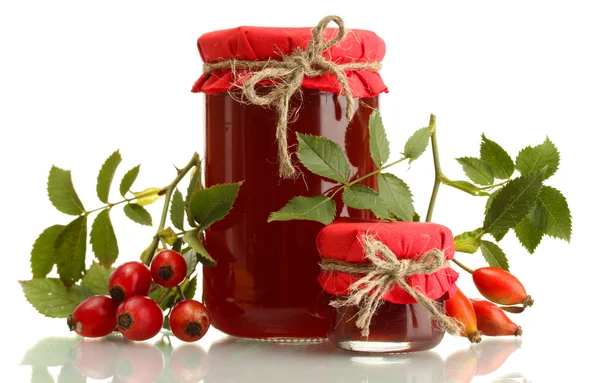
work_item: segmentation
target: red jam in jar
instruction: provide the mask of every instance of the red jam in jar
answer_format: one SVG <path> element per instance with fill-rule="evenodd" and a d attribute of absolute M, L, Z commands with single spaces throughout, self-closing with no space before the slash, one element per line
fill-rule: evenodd
<path fill-rule="evenodd" d="M 244 181 L 232 210 L 226 218 L 206 230 L 205 246 L 217 262 L 216 266 L 204 268 L 203 299 L 211 314 L 211 323 L 218 329 L 232 336 L 288 341 L 326 338 L 325 297 L 317 280 L 320 258 L 314 241 L 323 224 L 307 221 L 266 222 L 271 212 L 279 211 L 294 196 L 314 196 L 328 192 L 336 184 L 311 173 L 294 160 L 299 175 L 294 179 L 280 178 L 276 135 L 277 111 L 243 101 L 243 96 L 232 84 L 239 78 L 229 68 L 205 73 L 195 84 L 193 91 L 206 93 L 206 140 L 205 177 L 206 185 Z M 375 170 L 368 148 L 368 121 L 372 110 L 378 106 L 378 94 L 387 90 L 376 71 L 346 71 L 353 92 L 356 113 L 349 122 L 346 117 L 346 101 L 334 76 L 327 75 L 305 79 L 299 91 L 292 97 L 290 109 L 294 116 L 288 127 L 288 144 L 292 153 L 297 143 L 295 132 L 324 136 L 338 143 L 344 150 L 351 164 L 351 178 L 356 178 Z M 222 60 L 281 60 L 281 56 L 305 48 L 311 37 L 311 28 L 273 28 L 241 27 L 234 29 L 209 33 L 199 38 L 198 45 L 203 60 L 210 63 Z M 383 41 L 372 32 L 355 30 L 340 43 L 327 50 L 323 55 L 333 61 L 380 61 L 384 54 Z M 365 212 L 348 212 L 338 199 L 338 215 L 370 218 Z M 371 177 L 363 183 L 375 188 L 376 178 Z M 335 36 L 337 29 L 326 29 L 326 36 Z M 270 91 L 267 83 L 260 91 Z"/>
<path fill-rule="evenodd" d="M 433 319 L 428 310 L 397 284 L 393 285 L 383 296 L 381 303 L 377 308 L 368 327 L 368 335 L 364 335 L 363 329 L 357 323 L 361 308 L 356 305 L 331 306 L 332 302 L 343 300 L 352 292 L 351 286 L 366 274 L 362 274 L 323 269 L 319 277 L 320 284 L 327 293 L 328 306 L 326 310 L 326 317 L 328 325 L 328 338 L 340 348 L 360 352 L 410 352 L 427 350 L 433 348 L 442 340 L 444 333 L 437 321 Z M 405 222 L 379 222 L 373 221 L 357 222 L 341 220 L 322 229 L 317 236 L 317 245 L 325 263 L 342 264 L 351 267 L 368 268 L 373 265 L 365 255 L 364 239 L 368 236 L 381 242 L 400 260 L 418 260 L 424 254 L 433 249 L 440 249 L 441 261 L 450 259 L 454 256 L 453 236 L 447 227 L 431 223 Z M 456 290 L 455 281 L 459 275 L 449 267 L 444 267 L 430 274 L 415 274 L 407 276 L 405 280 L 411 288 L 421 291 L 432 301 L 436 301 L 442 313 L 445 300 Z"/>

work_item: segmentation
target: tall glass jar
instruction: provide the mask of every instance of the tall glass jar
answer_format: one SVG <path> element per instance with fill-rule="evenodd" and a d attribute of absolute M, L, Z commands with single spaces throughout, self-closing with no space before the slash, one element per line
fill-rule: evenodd
<path fill-rule="evenodd" d="M 325 319 L 325 297 L 317 280 L 319 256 L 315 243 L 316 234 L 322 227 L 320 223 L 305 221 L 267 222 L 269 214 L 280 209 L 294 196 L 315 196 L 329 191 L 335 184 L 306 170 L 295 160 L 299 176 L 292 179 L 280 178 L 276 137 L 277 111 L 247 102 L 233 84 L 243 77 L 227 68 L 204 74 L 194 86 L 193 91 L 206 93 L 206 140 L 205 177 L 206 185 L 244 181 L 233 209 L 227 217 L 207 230 L 205 240 L 206 249 L 217 261 L 217 266 L 204 268 L 203 299 L 211 314 L 212 324 L 218 329 L 233 336 L 274 340 L 293 341 L 325 338 L 327 330 Z M 368 148 L 368 121 L 372 110 L 378 106 L 378 94 L 387 90 L 377 73 L 369 71 L 346 71 L 353 92 L 356 113 L 349 122 L 346 117 L 346 98 L 340 94 L 340 86 L 330 74 L 304 79 L 301 89 L 292 97 L 290 110 L 293 115 L 287 137 L 291 152 L 297 144 L 295 132 L 324 136 L 336 142 L 344 148 L 352 167 L 352 178 L 374 171 Z M 198 45 L 204 62 L 224 60 L 281 60 L 281 56 L 306 47 L 312 35 L 309 28 L 271 28 L 242 27 L 234 29 L 209 33 L 199 38 Z M 333 61 L 381 61 L 385 50 L 383 41 L 372 32 L 353 30 L 352 35 L 325 52 L 324 56 Z M 365 214 L 338 209 L 338 217 Z M 364 183 L 375 188 L 376 178 L 369 178 Z M 331 37 L 337 33 L 337 29 L 328 29 L 325 34 Z M 258 91 L 267 93 L 270 86 L 266 83 Z"/>

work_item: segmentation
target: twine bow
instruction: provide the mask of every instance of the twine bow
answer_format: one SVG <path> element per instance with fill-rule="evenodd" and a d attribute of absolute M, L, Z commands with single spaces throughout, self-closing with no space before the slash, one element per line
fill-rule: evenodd
<path fill-rule="evenodd" d="M 354 274 L 367 274 L 351 285 L 349 294 L 330 303 L 333 307 L 354 306 L 360 307 L 357 316 L 356 325 L 361 331 L 362 336 L 368 337 L 371 321 L 378 308 L 383 302 L 383 298 L 392 287 L 397 284 L 428 310 L 432 318 L 437 321 L 442 330 L 454 335 L 460 334 L 461 329 L 459 324 L 451 318 L 445 315 L 437 304 L 417 289 L 410 286 L 405 277 L 416 274 L 431 274 L 448 266 L 443 250 L 435 249 L 430 250 L 418 260 L 406 259 L 400 260 L 386 245 L 369 235 L 364 235 L 363 244 L 366 257 L 371 263 L 367 265 L 355 264 L 328 259 L 324 259 L 321 268 L 325 271 L 339 271 Z"/>
<path fill-rule="evenodd" d="M 355 113 L 354 99 L 344 70 L 364 70 L 377 71 L 382 68 L 380 62 L 357 62 L 342 64 L 338 64 L 323 57 L 325 51 L 343 40 L 347 34 L 342 17 L 336 16 L 327 16 L 321 20 L 317 26 L 312 29 L 312 37 L 305 51 L 298 47 L 292 54 L 282 57 L 282 61 L 271 60 L 261 61 L 228 60 L 204 64 L 203 71 L 209 73 L 218 69 L 230 69 L 235 73 L 236 69 L 250 70 L 251 72 L 235 82 L 241 90 L 244 97 L 252 104 L 274 108 L 278 114 L 276 137 L 278 144 L 279 174 L 286 179 L 295 176 L 295 169 L 288 149 L 287 132 L 290 98 L 300 89 L 304 77 L 315 77 L 330 73 L 334 75 L 339 83 L 347 101 L 346 116 L 350 121 Z M 324 33 L 331 20 L 338 25 L 338 33 L 332 40 L 324 41 Z M 256 90 L 256 85 L 266 80 L 271 81 L 273 85 L 271 90 L 263 95 L 259 95 Z"/>

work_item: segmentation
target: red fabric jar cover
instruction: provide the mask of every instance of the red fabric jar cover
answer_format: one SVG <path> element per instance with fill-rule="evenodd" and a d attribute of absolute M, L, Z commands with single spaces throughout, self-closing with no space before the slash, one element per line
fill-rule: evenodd
<path fill-rule="evenodd" d="M 282 55 L 289 55 L 299 47 L 304 50 L 312 37 L 310 28 L 283 28 L 242 26 L 237 28 L 210 32 L 203 35 L 198 39 L 198 47 L 202 60 L 207 64 L 231 59 L 252 61 L 281 60 Z M 385 54 L 385 42 L 373 32 L 365 30 L 351 29 L 344 40 L 324 52 L 324 57 L 339 64 L 357 62 L 381 62 Z M 373 97 L 388 90 L 378 72 L 363 70 L 349 71 L 345 71 L 353 96 L 359 98 Z M 234 73 L 228 69 L 219 69 L 202 75 L 196 82 L 191 91 L 195 93 L 202 92 L 212 94 L 229 91 L 236 80 Z M 335 76 L 330 72 L 318 77 L 304 77 L 302 87 L 340 94 L 341 88 Z M 327 28 L 325 35 L 326 40 L 333 38 L 339 31 L 334 28 Z M 248 71 L 238 70 L 237 78 L 241 77 Z"/>
<path fill-rule="evenodd" d="M 455 252 L 452 232 L 444 226 L 432 223 L 406 222 L 384 222 L 378 221 L 356 222 L 340 220 L 322 228 L 317 237 L 317 247 L 322 257 L 334 259 L 352 263 L 367 263 L 362 244 L 363 236 L 368 233 L 387 246 L 400 259 L 414 259 L 418 260 L 420 256 L 435 248 L 442 250 L 448 260 L 452 259 Z M 428 275 L 412 275 L 407 278 L 409 285 L 420 290 L 432 300 L 452 296 L 456 290 L 455 283 L 458 277 L 458 273 L 449 267 Z M 318 278 L 319 282 L 325 291 L 331 294 L 348 294 L 350 286 L 364 275 L 354 275 L 337 271 L 327 271 L 320 274 Z M 384 300 L 399 304 L 409 304 L 416 303 L 415 299 L 400 287 L 396 285 L 384 296 Z"/>

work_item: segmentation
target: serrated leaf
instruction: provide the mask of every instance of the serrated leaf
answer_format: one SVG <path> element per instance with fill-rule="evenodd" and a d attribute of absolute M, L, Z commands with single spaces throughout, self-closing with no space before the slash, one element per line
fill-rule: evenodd
<path fill-rule="evenodd" d="M 80 339 L 73 337 L 47 337 L 40 340 L 34 345 L 27 350 L 20 364 L 25 365 L 40 367 L 62 366 L 69 361 L 72 354 L 72 347 L 78 343 Z"/>
<path fill-rule="evenodd" d="M 461 252 L 472 254 L 476 252 L 480 248 L 481 242 L 482 229 L 478 229 L 463 233 L 454 237 L 454 246 L 456 251 Z"/>
<path fill-rule="evenodd" d="M 92 294 L 87 288 L 74 285 L 68 290 L 59 279 L 51 278 L 44 278 L 20 282 L 27 301 L 39 312 L 47 317 L 60 318 L 67 318 L 77 306 L 81 302 Z"/>
<path fill-rule="evenodd" d="M 152 218 L 150 214 L 146 209 L 141 206 L 137 204 L 130 204 L 132 203 L 124 205 L 124 211 L 127 217 L 133 221 L 139 224 L 148 226 L 152 226 Z"/>
<path fill-rule="evenodd" d="M 129 192 L 135 181 L 136 180 L 140 170 L 140 165 L 138 165 L 133 168 L 126 172 L 126 173 L 122 179 L 120 185 L 120 194 L 124 197 L 126 197 L 127 192 Z"/>
<path fill-rule="evenodd" d="M 118 150 L 110 155 L 102 166 L 99 172 L 97 179 L 97 184 L 96 189 L 98 197 L 100 201 L 108 204 L 108 200 L 111 186 L 116 170 L 118 166 L 121 162 L 122 158 Z"/>
<path fill-rule="evenodd" d="M 344 189 L 342 196 L 343 203 L 352 208 L 369 210 L 374 213 L 377 218 L 384 219 L 391 219 L 390 214 L 379 194 L 374 190 L 364 185 L 356 184 Z"/>
<path fill-rule="evenodd" d="M 182 248 L 183 242 L 182 238 L 178 238 L 173 244 L 171 249 L 180 253 L 182 253 Z"/>
<path fill-rule="evenodd" d="M 94 295 L 109 295 L 108 284 L 108 280 L 111 274 L 114 269 L 108 269 L 97 263 L 93 263 L 82 279 L 81 286 L 88 288 Z"/>
<path fill-rule="evenodd" d="M 157 233 L 167 244 L 173 246 L 178 239 L 177 235 L 171 227 L 168 227 L 168 228 L 161 230 Z"/>
<path fill-rule="evenodd" d="M 191 204 L 191 212 L 200 229 L 203 230 L 207 228 L 215 222 L 220 220 L 227 216 L 232 208 L 239 191 L 241 183 L 233 183 L 231 184 L 220 184 L 214 185 L 209 188 L 200 190 L 192 197 Z"/>
<path fill-rule="evenodd" d="M 302 164 L 310 171 L 320 176 L 342 183 L 347 183 L 350 176 L 350 166 L 346 157 L 343 152 L 342 148 L 336 143 L 326 138 L 322 137 L 299 133 L 296 133 L 299 144 L 297 155 Z"/>
<path fill-rule="evenodd" d="M 380 167 L 388 161 L 390 153 L 389 143 L 383 125 L 382 119 L 379 110 L 375 109 L 371 114 L 369 120 L 369 145 L 371 157 L 377 166 Z"/>
<path fill-rule="evenodd" d="M 501 190 L 492 202 L 489 210 L 486 214 L 483 226 L 485 231 L 491 233 L 504 230 L 509 229 L 517 225 L 529 212 L 535 204 L 541 188 L 545 169 L 541 170 L 531 174 L 521 176 L 507 183 Z"/>
<path fill-rule="evenodd" d="M 543 237 L 543 232 L 537 229 L 532 223 L 528 215 L 514 228 L 515 234 L 519 241 L 526 250 L 531 254 L 533 254 L 535 250 L 540 243 Z"/>
<path fill-rule="evenodd" d="M 497 242 L 501 241 L 505 236 L 508 233 L 509 229 L 500 229 L 502 230 L 497 230 L 491 233 L 491 234 Z"/>
<path fill-rule="evenodd" d="M 569 243 L 572 229 L 571 214 L 566 199 L 559 190 L 548 186 L 542 186 L 539 194 L 537 203 L 530 216 L 533 226 L 544 233 L 552 237 L 563 239 Z"/>
<path fill-rule="evenodd" d="M 185 208 L 185 204 L 182 193 L 176 189 L 174 192 L 171 204 L 170 215 L 171 222 L 172 222 L 174 227 L 180 230 L 184 230 L 184 222 Z"/>
<path fill-rule="evenodd" d="M 532 147 L 525 147 L 518 155 L 516 161 L 516 168 L 523 175 L 536 172 L 546 167 L 546 171 L 543 177 L 544 180 L 552 176 L 558 169 L 560 161 L 560 155 L 555 145 L 547 138 L 542 144 Z"/>
<path fill-rule="evenodd" d="M 411 163 L 422 155 L 425 151 L 429 143 L 430 135 L 429 127 L 425 127 L 418 130 L 409 138 L 405 144 L 403 155 L 407 158 L 409 158 L 409 163 Z"/>
<path fill-rule="evenodd" d="M 482 141 L 480 147 L 480 159 L 489 165 L 495 178 L 500 179 L 507 179 L 511 177 L 514 172 L 515 166 L 511 157 L 500 145 L 493 141 L 488 139 L 483 133 L 482 136 Z"/>
<path fill-rule="evenodd" d="M 184 242 L 188 244 L 191 248 L 197 252 L 198 256 L 198 261 L 201 262 L 205 266 L 214 266 L 217 262 L 213 259 L 205 248 L 200 238 L 199 237 L 197 232 L 190 231 L 185 233 L 183 237 Z"/>
<path fill-rule="evenodd" d="M 477 184 L 482 185 L 491 185 L 494 180 L 494 175 L 489 165 L 481 160 L 477 158 L 471 157 L 463 157 L 455 159 L 462 165 L 463 170 L 469 179 L 470 179 Z"/>
<path fill-rule="evenodd" d="M 110 211 L 107 209 L 100 212 L 96 217 L 92 225 L 90 236 L 90 244 L 92 245 L 92 249 L 96 257 L 102 266 L 109 268 L 116 260 L 119 253 L 118 244 L 114 229 L 110 217 Z"/>
<path fill-rule="evenodd" d="M 49 198 L 54 207 L 61 212 L 70 215 L 79 215 L 85 212 L 85 209 L 74 188 L 72 181 L 70 170 L 64 170 L 52 165 L 48 179 L 47 190 Z"/>
<path fill-rule="evenodd" d="M 268 219 L 268 222 L 278 221 L 301 220 L 307 220 L 320 222 L 325 225 L 330 224 L 334 220 L 336 212 L 336 207 L 334 201 L 322 195 L 320 196 L 308 197 L 298 196 L 291 199 L 283 208 L 276 212 L 271 213 Z"/>
<path fill-rule="evenodd" d="M 476 196 L 489 196 L 490 194 L 486 191 L 469 182 L 465 181 L 460 181 L 462 180 L 457 181 L 446 179 L 442 182 L 447 185 L 451 186 L 459 190 L 461 190 L 469 194 Z"/>
<path fill-rule="evenodd" d="M 153 291 L 149 295 L 149 297 L 158 303 L 163 311 L 173 306 L 175 302 L 175 299 L 178 293 L 176 289 L 172 289 L 161 287 L 159 287 Z"/>
<path fill-rule="evenodd" d="M 192 279 L 191 278 L 183 291 L 186 299 L 190 299 L 194 298 L 197 288 L 197 278 L 195 275 Z"/>
<path fill-rule="evenodd" d="M 187 270 L 187 275 L 188 277 L 192 275 L 196 269 L 199 259 L 198 253 L 194 250 L 194 249 L 190 248 L 188 250 L 182 253 L 181 253 L 183 257 L 186 262 Z"/>
<path fill-rule="evenodd" d="M 503 188 L 500 188 L 496 190 L 491 194 L 490 194 L 486 202 L 485 211 L 486 215 L 491 205 L 494 199 L 495 199 L 502 189 Z"/>
<path fill-rule="evenodd" d="M 480 248 L 481 246 L 482 253 L 486 261 L 490 266 L 495 267 L 499 267 L 509 272 L 509 267 L 507 258 L 505 254 L 501 248 L 493 242 L 482 240 Z"/>
<path fill-rule="evenodd" d="M 56 262 L 55 249 L 56 240 L 64 228 L 66 226 L 60 225 L 54 225 L 46 229 L 39 235 L 34 244 L 31 252 L 31 256 L 30 260 L 32 273 L 34 278 L 43 278 L 51 271 L 53 266 Z"/>
<path fill-rule="evenodd" d="M 387 209 L 388 209 L 396 216 L 403 221 L 410 221 L 414 220 L 415 210 L 413 205 L 412 194 L 407 184 L 402 180 L 392 174 L 386 173 L 380 173 L 377 177 L 379 190 L 379 194 Z"/>
<path fill-rule="evenodd" d="M 86 243 L 87 241 L 87 216 L 82 216 L 69 223 L 57 237 L 55 253 L 57 262 L 57 270 L 61 280 L 67 287 L 72 285 L 76 282 L 81 279 L 85 270 Z"/>
<path fill-rule="evenodd" d="M 202 170 L 201 165 L 198 165 L 193 171 L 187 191 L 185 203 L 185 210 L 188 223 L 191 227 L 195 227 L 198 225 L 195 221 L 191 212 L 191 200 L 194 194 L 198 191 L 203 189 L 202 180 Z"/>
<path fill-rule="evenodd" d="M 140 192 L 131 192 L 136 198 L 136 204 L 142 206 L 146 206 L 151 204 L 157 201 L 162 198 L 163 194 L 161 194 L 163 189 L 154 187 L 152 188 L 148 188 Z"/>

